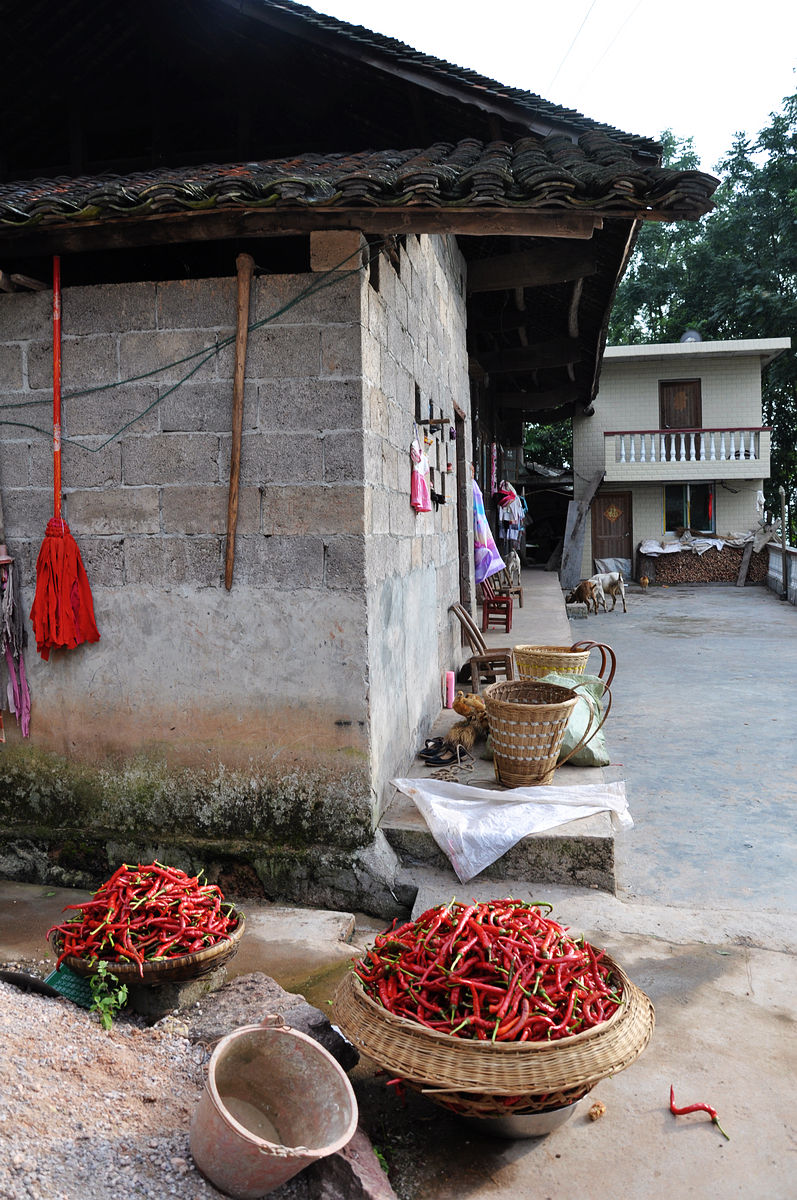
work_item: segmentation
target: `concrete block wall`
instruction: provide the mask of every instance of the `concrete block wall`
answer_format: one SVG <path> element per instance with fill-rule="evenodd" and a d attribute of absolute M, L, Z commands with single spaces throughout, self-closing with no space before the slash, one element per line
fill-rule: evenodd
<path fill-rule="evenodd" d="M 372 761 L 379 808 L 390 798 L 389 777 L 410 764 L 419 743 L 440 711 L 440 675 L 462 663 L 459 631 L 447 609 L 459 598 L 459 560 L 456 513 L 456 452 L 448 432 L 455 420 L 454 403 L 469 414 L 469 389 L 465 335 L 465 264 L 452 238 L 409 236 L 400 250 L 399 271 L 381 257 L 378 290 L 370 285 L 367 297 L 367 326 L 363 341 L 363 366 L 366 408 L 365 471 L 369 509 L 366 513 L 369 632 L 369 682 Z M 415 430 L 417 387 L 422 413 L 450 419 L 430 448 L 431 466 L 445 465 L 447 451 L 455 470 L 445 474 L 446 503 L 430 513 L 416 514 L 410 504 L 410 446 Z M 470 421 L 465 421 L 465 460 L 471 462 Z M 434 486 L 441 491 L 440 473 Z"/>
<path fill-rule="evenodd" d="M 235 278 L 72 288 L 63 291 L 63 512 L 81 549 L 92 586 L 101 641 L 41 662 L 32 646 L 26 655 L 33 699 L 33 743 L 39 748 L 100 763 L 127 761 L 140 753 L 185 767 L 244 768 L 254 779 L 306 765 L 349 778 L 347 805 L 371 810 L 368 747 L 362 320 L 365 275 L 361 272 L 289 307 L 319 276 L 264 276 L 253 283 L 250 316 L 255 321 L 285 309 L 273 322 L 249 334 L 244 409 L 240 504 L 233 590 L 223 588 L 230 450 L 233 350 L 223 342 L 235 333 Z M 2 414 L 40 429 L 5 424 L 0 429 L 0 476 L 8 540 L 20 566 L 26 614 L 35 593 L 35 561 L 52 508 L 52 348 L 51 293 L 0 295 L 0 402 L 27 405 Z M 123 380 L 122 386 L 70 399 L 71 392 Z M 200 361 L 190 379 L 171 390 Z"/>

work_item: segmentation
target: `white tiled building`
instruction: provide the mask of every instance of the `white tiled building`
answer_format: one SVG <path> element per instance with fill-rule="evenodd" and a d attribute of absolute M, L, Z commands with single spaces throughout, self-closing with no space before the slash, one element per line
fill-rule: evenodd
<path fill-rule="evenodd" d="M 657 540 L 682 528 L 721 535 L 752 529 L 758 520 L 756 497 L 770 473 L 770 430 L 762 426 L 761 370 L 790 347 L 790 338 L 623 346 L 606 348 L 595 415 L 574 417 L 574 460 L 577 500 L 597 470 L 604 468 L 605 477 L 592 506 L 592 519 L 587 528 L 582 563 L 582 579 L 594 574 L 594 559 L 630 558 L 636 575 L 636 550 L 642 540 Z"/>

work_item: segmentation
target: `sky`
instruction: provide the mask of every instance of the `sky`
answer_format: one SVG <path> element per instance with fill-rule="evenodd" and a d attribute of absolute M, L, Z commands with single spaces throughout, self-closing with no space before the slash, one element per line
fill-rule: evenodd
<path fill-rule="evenodd" d="M 505 84 L 525 89 L 628 132 L 656 138 L 668 127 L 679 137 L 692 137 L 704 170 L 711 171 L 729 149 L 738 131 L 753 139 L 785 97 L 797 91 L 797 0 L 762 0 L 743 4 L 736 0 L 568 0 L 568 4 L 523 0 L 492 0 L 486 5 L 452 0 L 312 0 L 310 8 L 395 37 L 422 51 L 478 71 Z"/>

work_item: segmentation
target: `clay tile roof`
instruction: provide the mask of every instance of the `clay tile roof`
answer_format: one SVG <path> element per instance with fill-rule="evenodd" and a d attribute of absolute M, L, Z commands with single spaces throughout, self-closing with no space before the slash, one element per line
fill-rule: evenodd
<path fill-rule="evenodd" d="M 392 61 L 405 68 L 416 68 L 419 72 L 442 78 L 467 90 L 477 90 L 501 100 L 508 100 L 532 119 L 547 121 L 553 126 L 567 125 L 578 131 L 592 131 L 620 139 L 633 149 L 659 156 L 662 150 L 658 140 L 625 132 L 606 124 L 592 120 L 579 112 L 553 103 L 532 92 L 508 86 L 474 71 L 421 52 L 398 40 L 318 12 L 293 0 L 250 0 L 244 7 L 248 14 L 268 20 L 270 15 L 282 14 L 364 50 L 376 52 L 388 62 Z M 239 8 L 242 0 L 226 0 Z"/>
<path fill-rule="evenodd" d="M 604 133 L 594 130 L 582 134 L 576 146 L 564 135 L 485 144 L 469 138 L 455 145 L 440 142 L 428 148 L 324 155 L 314 154 L 272 161 L 152 170 L 129 175 L 42 179 L 0 185 L 0 228 L 8 233 L 56 223 L 205 210 L 226 207 L 311 207 L 418 206 L 473 208 L 553 209 L 642 216 L 646 210 L 666 211 L 673 216 L 695 217 L 707 211 L 718 180 L 698 171 L 678 172 L 654 166 L 642 167 Z"/>

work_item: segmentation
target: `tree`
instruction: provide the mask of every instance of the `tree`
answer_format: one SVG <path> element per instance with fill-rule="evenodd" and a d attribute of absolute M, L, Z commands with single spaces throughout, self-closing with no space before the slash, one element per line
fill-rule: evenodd
<path fill-rule="evenodd" d="M 753 143 L 738 134 L 726 158 L 719 165 L 722 182 L 715 196 L 715 210 L 698 222 L 644 227 L 629 269 L 619 289 L 610 329 L 612 344 L 677 341 L 687 328 L 694 327 L 707 339 L 790 337 L 797 344 L 797 97 L 786 97 L 781 110 Z M 763 384 L 764 422 L 772 426 L 771 477 L 765 488 L 770 511 L 778 509 L 777 490 L 782 483 L 792 500 L 797 490 L 797 360 L 793 352 L 786 352 L 765 373 Z M 674 139 L 669 131 L 664 136 L 666 165 L 681 165 L 693 151 L 691 139 Z"/>
<path fill-rule="evenodd" d="M 540 424 L 525 424 L 524 449 L 525 457 L 541 465 L 562 471 L 569 469 L 572 465 L 573 443 L 572 423 L 568 420 L 546 425 Z"/>

